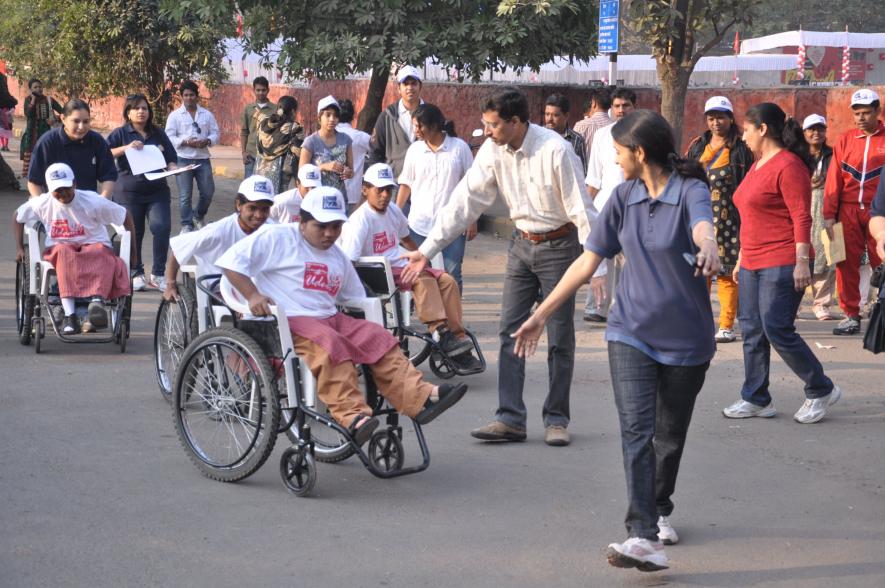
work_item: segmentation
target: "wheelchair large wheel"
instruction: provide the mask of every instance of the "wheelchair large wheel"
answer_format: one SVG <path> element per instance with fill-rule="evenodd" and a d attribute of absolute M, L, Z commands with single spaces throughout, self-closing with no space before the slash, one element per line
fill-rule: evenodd
<path fill-rule="evenodd" d="M 156 318 L 154 332 L 154 359 L 156 375 L 159 388 L 162 395 L 167 401 L 171 402 L 175 375 L 185 349 L 191 340 L 196 336 L 197 326 L 197 321 L 195 305 L 191 306 L 188 301 L 193 302 L 192 294 L 182 287 L 179 300 L 170 302 L 162 299 Z"/>
<path fill-rule="evenodd" d="M 280 411 L 273 371 L 261 347 L 249 336 L 233 328 L 214 328 L 200 335 L 185 350 L 175 379 L 173 419 L 178 435 L 190 458 L 206 476 L 220 481 L 231 482 L 243 479 L 255 472 L 272 452 L 279 427 Z"/>
<path fill-rule="evenodd" d="M 29 291 L 29 273 L 27 247 L 26 245 L 26 261 L 17 263 L 16 272 L 16 317 L 19 340 L 22 345 L 29 345 L 32 337 L 32 322 L 34 310 L 36 302 L 35 296 L 31 295 Z"/>
<path fill-rule="evenodd" d="M 348 438 L 326 424 L 310 416 L 305 415 L 305 421 L 310 427 L 311 439 L 314 444 L 314 455 L 317 461 L 328 463 L 337 463 L 345 460 L 355 454 L 355 449 L 350 443 Z M 296 424 L 286 429 L 286 435 L 292 443 L 296 444 L 300 441 Z M 316 411 L 324 415 L 331 421 L 332 417 L 324 405 L 319 400 Z"/>

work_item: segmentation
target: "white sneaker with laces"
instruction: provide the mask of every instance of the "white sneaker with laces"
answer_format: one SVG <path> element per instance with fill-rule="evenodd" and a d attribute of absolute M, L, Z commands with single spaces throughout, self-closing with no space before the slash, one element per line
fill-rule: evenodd
<path fill-rule="evenodd" d="M 832 392 L 826 396 L 815 399 L 806 399 L 802 406 L 794 415 L 794 420 L 802 424 L 816 423 L 823 419 L 827 412 L 829 407 L 837 403 L 841 398 L 842 392 L 839 386 L 834 385 Z"/>
<path fill-rule="evenodd" d="M 144 275 L 138 275 L 133 278 L 132 284 L 132 288 L 134 292 L 141 292 L 145 290 L 146 286 L 146 281 Z"/>
<path fill-rule="evenodd" d="M 736 341 L 736 336 L 733 329 L 724 329 L 720 328 L 717 332 L 715 336 L 715 341 L 719 343 L 728 343 Z"/>
<path fill-rule="evenodd" d="M 641 571 L 648 572 L 663 570 L 668 568 L 668 559 L 661 541 L 653 542 L 647 539 L 636 537 L 632 537 L 623 543 L 613 543 L 609 545 L 606 554 L 609 564 L 615 567 L 624 568 L 630 568 L 634 567 Z"/>
<path fill-rule="evenodd" d="M 150 279 L 151 287 L 156 289 L 161 292 L 165 291 L 166 287 L 166 280 L 164 276 L 160 276 L 151 274 Z"/>
<path fill-rule="evenodd" d="M 767 406 L 763 407 L 742 400 L 740 400 L 722 410 L 723 415 L 728 418 L 732 418 L 737 419 L 742 418 L 761 417 L 766 418 L 775 416 L 776 412 L 772 401 Z"/>
<path fill-rule="evenodd" d="M 664 516 L 659 516 L 657 523 L 659 529 L 658 536 L 663 545 L 673 545 L 678 543 L 679 538 L 677 533 L 671 524 L 668 517 Z"/>

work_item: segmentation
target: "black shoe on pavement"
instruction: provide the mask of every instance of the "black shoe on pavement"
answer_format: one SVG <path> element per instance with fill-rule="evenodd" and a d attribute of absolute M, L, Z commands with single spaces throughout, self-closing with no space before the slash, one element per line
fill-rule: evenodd
<path fill-rule="evenodd" d="M 846 336 L 859 334 L 861 329 L 860 317 L 845 317 L 833 330 L 833 335 Z"/>
<path fill-rule="evenodd" d="M 587 322 L 600 323 L 606 323 L 607 320 L 606 317 L 601 315 L 597 313 L 583 313 L 583 320 Z"/>
<path fill-rule="evenodd" d="M 70 335 L 77 334 L 81 332 L 79 321 L 76 315 L 69 315 L 65 316 L 62 322 L 62 333 L 65 335 Z"/>
<path fill-rule="evenodd" d="M 440 336 L 439 345 L 443 352 L 450 357 L 452 357 L 466 352 L 473 348 L 473 343 L 469 338 L 459 339 L 448 329 L 440 328 L 438 332 Z"/>

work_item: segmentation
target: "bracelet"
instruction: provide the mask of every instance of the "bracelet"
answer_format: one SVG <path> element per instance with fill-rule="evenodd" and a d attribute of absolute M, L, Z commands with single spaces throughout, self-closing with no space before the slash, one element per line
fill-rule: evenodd
<path fill-rule="evenodd" d="M 797 256 L 797 259 L 803 261 L 809 261 L 809 256 Z"/>
<path fill-rule="evenodd" d="M 714 237 L 706 236 L 702 238 L 704 239 L 702 240 L 716 242 L 716 240 Z"/>

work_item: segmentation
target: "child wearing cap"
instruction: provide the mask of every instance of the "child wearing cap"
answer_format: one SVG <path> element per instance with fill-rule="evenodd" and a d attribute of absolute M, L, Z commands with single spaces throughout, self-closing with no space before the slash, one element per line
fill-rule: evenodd
<path fill-rule="evenodd" d="M 206 225 L 197 231 L 180 234 L 170 240 L 170 252 L 166 268 L 166 288 L 162 296 L 167 300 L 178 300 L 178 295 L 176 281 L 180 264 L 179 260 L 184 261 L 195 258 L 200 265 L 204 274 L 217 274 L 222 272 L 215 264 L 217 259 L 236 243 L 259 229 L 266 223 L 274 223 L 268 218 L 274 201 L 274 189 L 271 181 L 262 176 L 253 175 L 243 181 L 239 186 L 235 202 L 236 212 L 221 219 Z"/>
<path fill-rule="evenodd" d="M 334 187 L 344 194 L 346 190 L 345 181 L 353 176 L 353 160 L 352 141 L 349 135 L 337 130 L 340 112 L 340 107 L 334 96 L 329 95 L 319 101 L 317 108 L 319 130 L 305 139 L 300 156 L 299 167 L 310 163 L 320 168 L 322 177 L 322 185 Z"/>
<path fill-rule="evenodd" d="M 274 203 L 270 210 L 270 218 L 281 224 L 300 223 L 300 209 L 303 196 L 312 189 L 321 185 L 320 169 L 310 163 L 299 168 L 296 181 L 296 188 L 277 195 L 274 199 Z"/>
<path fill-rule="evenodd" d="M 412 115 L 421 103 L 422 81 L 421 72 L 415 67 L 407 65 L 399 69 L 396 76 L 400 99 L 386 108 L 377 119 L 372 135 L 366 165 L 377 163 L 388 163 L 393 169 L 397 178 L 402 173 L 406 154 L 409 147 L 416 139 L 412 119 Z"/>
<path fill-rule="evenodd" d="M 365 291 L 349 259 L 335 244 L 346 218 L 344 198 L 339 190 L 329 187 L 319 187 L 308 193 L 302 202 L 299 232 L 281 226 L 270 227 L 237 243 L 216 262 L 234 287 L 247 299 L 251 312 L 259 317 L 269 315 L 271 303 L 280 306 L 286 314 L 297 354 L 306 361 L 317 380 L 318 395 L 336 421 L 349 429 L 358 445 L 365 443 L 379 424 L 358 388 L 356 363 L 369 367 L 382 395 L 400 412 L 425 425 L 452 406 L 463 396 L 467 388 L 464 384 L 435 386 L 423 381 L 422 375 L 401 352 L 397 340 L 380 325 L 348 316 L 338 311 L 336 304 L 348 299 L 365 297 Z"/>
<path fill-rule="evenodd" d="M 55 269 L 64 317 L 62 324 L 62 333 L 67 335 L 82 332 L 76 313 L 76 298 L 91 298 L 82 330 L 88 332 L 107 326 L 107 317 L 101 299 L 113 299 L 131 294 L 128 265 L 114 253 L 106 228 L 107 224 L 123 225 L 134 235 L 134 225 L 131 217 L 125 208 L 91 191 L 77 189 L 73 170 L 65 163 L 56 163 L 48 167 L 45 174 L 47 192 L 26 202 L 16 210 L 14 226 L 17 250 L 16 260 L 27 262 L 23 245 L 24 223 L 40 221 L 47 230 L 44 257 Z M 134 250 L 130 265 L 134 264 Z"/>
<path fill-rule="evenodd" d="M 412 289 L 419 318 L 431 331 L 439 336 L 440 345 L 447 354 L 464 369 L 474 369 L 479 362 L 470 352 L 473 347 L 463 328 L 460 291 L 454 278 L 441 270 L 425 269 L 414 283 L 404 283 L 401 279 L 401 273 L 408 263 L 400 255 L 399 244 L 412 252 L 419 247 L 410 235 L 408 221 L 400 209 L 391 202 L 393 189 L 397 186 L 390 166 L 380 163 L 368 167 L 363 178 L 363 192 L 365 201 L 351 216 L 345 225 L 339 244 L 349 259 L 354 260 L 362 256 L 380 255 L 387 258 L 393 270 L 397 288 Z"/>

